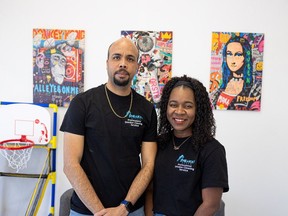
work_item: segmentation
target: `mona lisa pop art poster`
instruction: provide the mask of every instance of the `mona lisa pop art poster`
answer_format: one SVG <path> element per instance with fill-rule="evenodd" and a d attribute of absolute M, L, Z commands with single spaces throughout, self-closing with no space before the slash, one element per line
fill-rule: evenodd
<path fill-rule="evenodd" d="M 260 33 L 220 32 L 212 32 L 211 62 L 210 73 L 210 83 L 209 94 L 213 109 L 218 110 L 236 110 L 257 111 L 261 111 L 261 99 L 262 79 L 263 65 L 264 43 L 264 34 Z"/>

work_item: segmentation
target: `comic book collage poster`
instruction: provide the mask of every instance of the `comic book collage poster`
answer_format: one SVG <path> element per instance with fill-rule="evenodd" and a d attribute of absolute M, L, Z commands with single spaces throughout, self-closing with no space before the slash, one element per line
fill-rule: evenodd
<path fill-rule="evenodd" d="M 33 103 L 54 103 L 61 107 L 68 107 L 72 99 L 79 93 L 84 91 L 84 57 L 85 35 L 85 30 L 71 30 L 49 29 L 33 29 Z"/>
<path fill-rule="evenodd" d="M 262 74 L 263 70 L 264 38 L 264 34 L 260 33 L 219 32 L 212 32 L 211 62 L 210 69 L 210 85 L 209 94 L 213 108 L 216 110 L 237 110 L 260 111 L 261 107 Z"/>
<path fill-rule="evenodd" d="M 145 97 L 149 101 L 155 105 L 156 111 L 159 106 L 163 88 L 166 83 L 171 79 L 172 75 L 172 55 L 173 35 L 171 31 L 121 31 L 121 36 L 123 36 L 131 39 L 139 49 L 139 68 L 137 73 L 134 77 L 132 81 L 132 88 L 137 92 Z"/>

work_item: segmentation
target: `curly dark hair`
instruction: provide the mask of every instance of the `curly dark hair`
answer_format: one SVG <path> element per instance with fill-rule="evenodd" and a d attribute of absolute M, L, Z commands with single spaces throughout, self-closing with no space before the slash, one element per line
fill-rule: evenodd
<path fill-rule="evenodd" d="M 159 125 L 158 130 L 158 143 L 160 147 L 164 147 L 171 139 L 173 135 L 173 128 L 168 120 L 166 115 L 168 103 L 171 92 L 175 86 L 178 81 L 184 81 L 189 83 L 189 87 L 193 90 L 195 98 L 196 104 L 196 114 L 195 119 L 192 125 L 192 130 L 193 132 L 191 141 L 193 146 L 196 151 L 208 141 L 212 139 L 215 135 L 216 129 L 215 121 L 209 97 L 208 93 L 206 89 L 202 83 L 196 79 L 184 75 L 180 77 L 174 77 L 169 80 L 164 86 L 160 103 Z"/>

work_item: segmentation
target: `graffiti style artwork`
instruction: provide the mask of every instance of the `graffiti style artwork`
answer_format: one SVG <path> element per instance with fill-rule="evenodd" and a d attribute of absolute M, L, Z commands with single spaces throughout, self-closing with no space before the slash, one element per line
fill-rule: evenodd
<path fill-rule="evenodd" d="M 33 29 L 33 103 L 53 103 L 60 107 L 68 107 L 72 99 L 79 93 L 84 91 L 84 57 L 85 35 L 85 30 L 70 30 L 48 29 Z"/>
<path fill-rule="evenodd" d="M 216 110 L 237 110 L 260 111 L 261 107 L 262 74 L 263 70 L 264 38 L 264 34 L 260 33 L 218 32 L 212 32 L 211 63 L 210 72 L 210 85 L 209 94 L 213 108 Z"/>
<path fill-rule="evenodd" d="M 135 43 L 139 50 L 139 68 L 137 73 L 134 77 L 132 81 L 132 88 L 136 90 L 140 94 L 144 96 L 147 100 L 154 104 L 157 109 L 161 98 L 163 88 L 167 81 L 171 79 L 172 73 L 172 44 L 173 35 L 171 31 L 162 31 L 158 32 L 154 31 L 121 31 L 122 36 L 130 38 Z"/>

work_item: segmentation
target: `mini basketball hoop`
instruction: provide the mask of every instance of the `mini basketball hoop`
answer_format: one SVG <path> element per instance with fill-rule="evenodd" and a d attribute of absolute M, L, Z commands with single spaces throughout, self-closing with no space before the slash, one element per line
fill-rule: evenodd
<path fill-rule="evenodd" d="M 16 139 L 4 140 L 0 143 L 0 153 L 6 158 L 8 162 L 10 167 L 18 172 L 22 169 L 26 168 L 27 167 L 27 163 L 30 159 L 34 143 L 32 140 L 28 140 L 25 136 L 21 136 L 21 138 L 20 139 Z"/>

